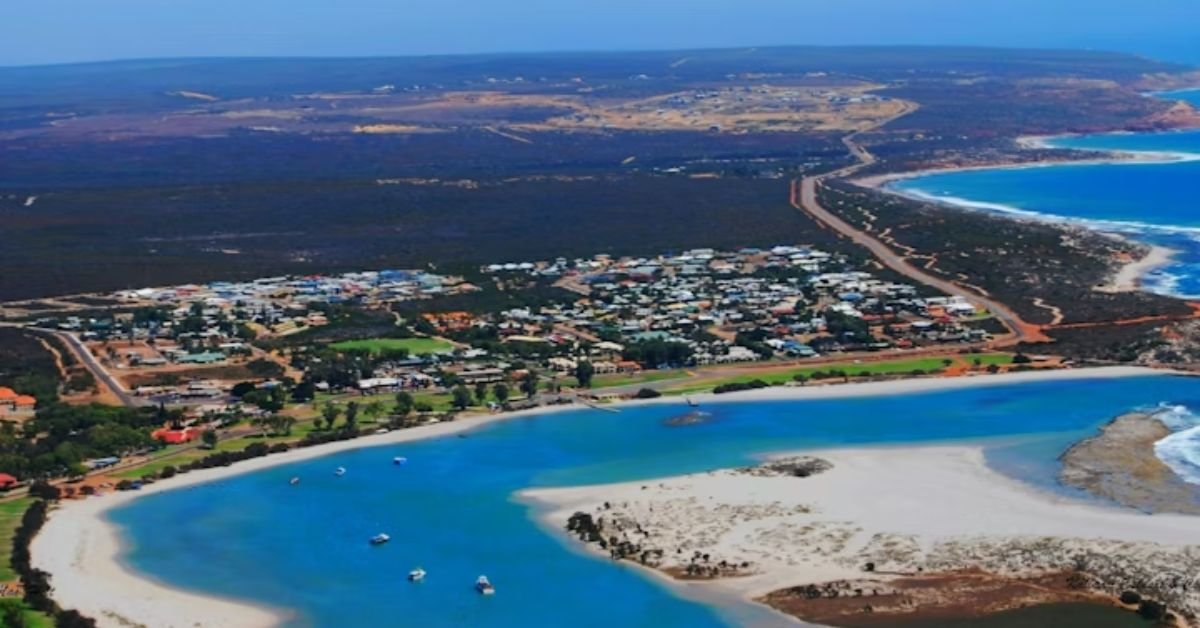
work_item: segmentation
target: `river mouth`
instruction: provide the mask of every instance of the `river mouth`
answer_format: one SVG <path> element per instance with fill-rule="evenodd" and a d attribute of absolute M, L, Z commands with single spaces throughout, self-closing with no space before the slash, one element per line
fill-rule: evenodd
<path fill-rule="evenodd" d="M 680 427 L 665 424 L 686 409 L 668 404 L 622 407 L 618 413 L 583 410 L 516 418 L 472 431 L 470 438 L 442 438 L 360 449 L 230 477 L 216 482 L 148 495 L 108 513 L 129 542 L 125 559 L 132 569 L 179 588 L 295 610 L 297 619 L 288 626 L 368 625 L 379 616 L 403 616 L 427 626 L 487 625 L 502 626 L 555 625 L 582 614 L 609 625 L 741 625 L 707 603 L 684 599 L 666 585 L 604 559 L 575 552 L 531 521 L 531 508 L 511 497 L 521 489 L 642 480 L 754 464 L 759 453 L 840 447 L 967 442 L 1040 434 L 1086 436 L 1112 418 L 1113 409 L 1154 405 L 1161 400 L 1200 397 L 1200 381 L 1154 374 L 1121 379 L 1080 374 L 1015 383 L 982 378 L 971 386 L 945 390 L 821 399 L 704 403 L 714 420 Z M 471 583 L 483 573 L 496 585 L 497 594 L 486 599 L 471 592 Z M 430 574 L 418 587 L 403 582 L 404 574 L 419 565 Z M 383 531 L 392 536 L 387 546 L 371 547 L 366 540 Z M 297 474 L 305 478 L 298 489 L 287 482 Z M 395 455 L 409 460 L 402 468 L 392 464 Z M 342 477 L 332 473 L 340 465 L 349 471 Z"/>

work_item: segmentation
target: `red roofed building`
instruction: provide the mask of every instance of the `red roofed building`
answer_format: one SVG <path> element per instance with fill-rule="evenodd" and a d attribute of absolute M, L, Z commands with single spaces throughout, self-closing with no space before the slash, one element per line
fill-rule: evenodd
<path fill-rule="evenodd" d="M 6 490 L 14 487 L 20 482 L 17 478 L 9 474 L 4 473 L 0 473 L 0 490 Z"/>
<path fill-rule="evenodd" d="M 10 388 L 4 387 L 0 387 L 0 419 L 27 418 L 33 414 L 37 401 L 35 397 L 19 394 Z"/>
<path fill-rule="evenodd" d="M 189 442 L 199 437 L 203 431 L 198 428 L 191 427 L 178 430 L 172 430 L 165 427 L 155 431 L 151 434 L 153 438 L 167 444 L 180 444 Z"/>

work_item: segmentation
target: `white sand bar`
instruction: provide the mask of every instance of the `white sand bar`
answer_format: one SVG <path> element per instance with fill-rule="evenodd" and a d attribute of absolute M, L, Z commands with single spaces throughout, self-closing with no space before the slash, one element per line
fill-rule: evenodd
<path fill-rule="evenodd" d="M 945 570 L 973 567 L 1014 575 L 1069 569 L 1075 556 L 1085 554 L 1106 562 L 1102 567 L 1155 577 L 1179 574 L 1192 581 L 1200 564 L 1200 518 L 1183 515 L 1146 515 L 1037 489 L 989 469 L 981 447 L 961 446 L 819 450 L 804 453 L 832 462 L 833 469 L 808 477 L 757 477 L 724 470 L 665 479 L 607 485 L 524 491 L 522 497 L 550 507 L 545 516 L 560 529 L 575 511 L 636 521 L 650 536 L 630 535 L 631 539 L 665 550 L 664 567 L 684 565 L 695 551 L 712 555 L 711 561 L 752 562 L 752 576 L 715 580 L 714 585 L 752 596 L 795 585 L 864 577 L 863 565 L 870 560 L 886 571 Z"/>

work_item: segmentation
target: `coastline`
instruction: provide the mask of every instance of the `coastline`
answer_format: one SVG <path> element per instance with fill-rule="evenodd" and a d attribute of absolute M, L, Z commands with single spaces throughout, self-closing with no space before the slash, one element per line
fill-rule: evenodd
<path fill-rule="evenodd" d="M 1105 156 L 1074 159 L 1045 160 L 1025 162 L 999 162 L 991 164 L 933 167 L 901 172 L 879 174 L 848 179 L 851 184 L 870 189 L 880 189 L 886 192 L 903 195 L 897 191 L 889 189 L 888 185 L 898 181 L 939 174 L 988 170 L 1016 170 L 1063 166 L 1120 165 L 1148 165 L 1192 161 L 1200 158 L 1190 153 L 1177 153 L 1162 151 L 1130 151 L 1097 149 L 1085 151 L 1101 154 Z M 1052 136 L 1023 136 L 1014 140 L 1018 147 L 1027 150 L 1082 150 L 1054 145 L 1051 140 L 1070 137 L 1073 135 L 1056 135 Z M 1182 129 L 1186 131 L 1194 131 L 1198 129 Z"/>
<path fill-rule="evenodd" d="M 872 601 L 877 617 L 886 612 L 881 604 L 908 579 L 958 573 L 992 574 L 1000 578 L 1032 577 L 1072 569 L 1072 561 L 1082 554 L 1117 573 L 1130 568 L 1128 580 L 1110 580 L 1094 597 L 1108 599 L 1135 578 L 1151 576 L 1164 569 L 1186 573 L 1198 565 L 1193 548 L 1200 543 L 1196 517 L 1176 514 L 1149 516 L 1031 487 L 987 467 L 982 445 L 951 445 L 836 449 L 799 452 L 831 462 L 832 469 L 807 477 L 748 477 L 725 470 L 627 483 L 521 491 L 521 499 L 538 505 L 544 526 L 582 545 L 563 528 L 567 518 L 578 511 L 633 522 L 666 557 L 660 567 L 645 567 L 668 579 L 662 568 L 678 571 L 682 559 L 697 553 L 734 564 L 750 562 L 749 574 L 701 581 L 704 586 L 754 602 L 796 586 L 854 583 L 847 586 L 885 591 Z M 1200 601 L 1186 593 L 1181 600 L 1193 613 Z M 592 555 L 607 558 L 606 553 L 588 543 Z M 799 615 L 800 620 L 817 621 L 828 617 Z"/>
<path fill-rule="evenodd" d="M 1150 273 L 1168 265 L 1179 251 L 1137 239 L 1124 232 L 1141 229 L 1179 230 L 1168 225 L 1145 225 L 1131 221 L 1080 219 L 982 202 L 970 202 L 965 199 L 948 199 L 893 188 L 891 184 L 905 180 L 940 174 L 989 170 L 1016 170 L 1062 166 L 1118 165 L 1149 165 L 1199 160 L 1196 154 L 1157 151 L 1109 150 L 1093 150 L 1107 156 L 1095 158 L 1051 160 L 984 165 L 939 167 L 853 178 L 848 183 L 921 202 L 946 205 L 960 209 L 977 210 L 981 209 L 1010 216 L 1102 232 L 1147 248 L 1147 253 L 1139 259 L 1121 265 L 1106 284 L 1095 289 L 1102 292 L 1128 292 L 1140 290 L 1144 280 Z M 1054 139 L 1073 137 L 1068 134 L 1048 136 L 1021 136 L 1014 141 L 1023 150 L 1072 150 L 1053 144 Z M 1196 131 L 1190 128 L 1164 132 Z"/>
<path fill-rule="evenodd" d="M 261 628 L 279 624 L 290 616 L 288 611 L 166 586 L 130 568 L 121 561 L 121 536 L 118 528 L 104 514 L 145 495 L 200 485 L 259 470 L 348 451 L 452 435 L 506 420 L 588 409 L 574 404 L 475 417 L 406 429 L 280 453 L 219 468 L 200 470 L 147 486 L 139 491 L 118 492 L 58 504 L 31 546 L 33 566 L 51 573 L 55 600 L 96 619 L 101 626 L 151 625 L 164 628 L 209 625 Z M 705 394 L 691 397 L 697 403 L 730 403 L 781 400 L 826 399 L 901 394 L 1040 381 L 1169 375 L 1175 372 L 1138 367 L 1106 367 L 1037 371 L 953 378 L 931 378 L 793 387 L 776 387 L 723 395 Z M 679 398 L 662 397 L 617 404 L 613 408 L 641 405 L 683 404 Z"/>

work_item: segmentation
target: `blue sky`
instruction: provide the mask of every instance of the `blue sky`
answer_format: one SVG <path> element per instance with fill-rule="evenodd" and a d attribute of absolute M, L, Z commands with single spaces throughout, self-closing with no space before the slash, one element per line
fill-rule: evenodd
<path fill-rule="evenodd" d="M 100 0 L 0 0 L 0 22 L 6 27 L 0 41 L 0 66 L 128 58 L 191 56 L 355 56 L 558 50 L 651 49 L 756 45 L 915 44 L 964 44 L 1117 49 L 1200 64 L 1200 0 L 827 0 Z"/>

